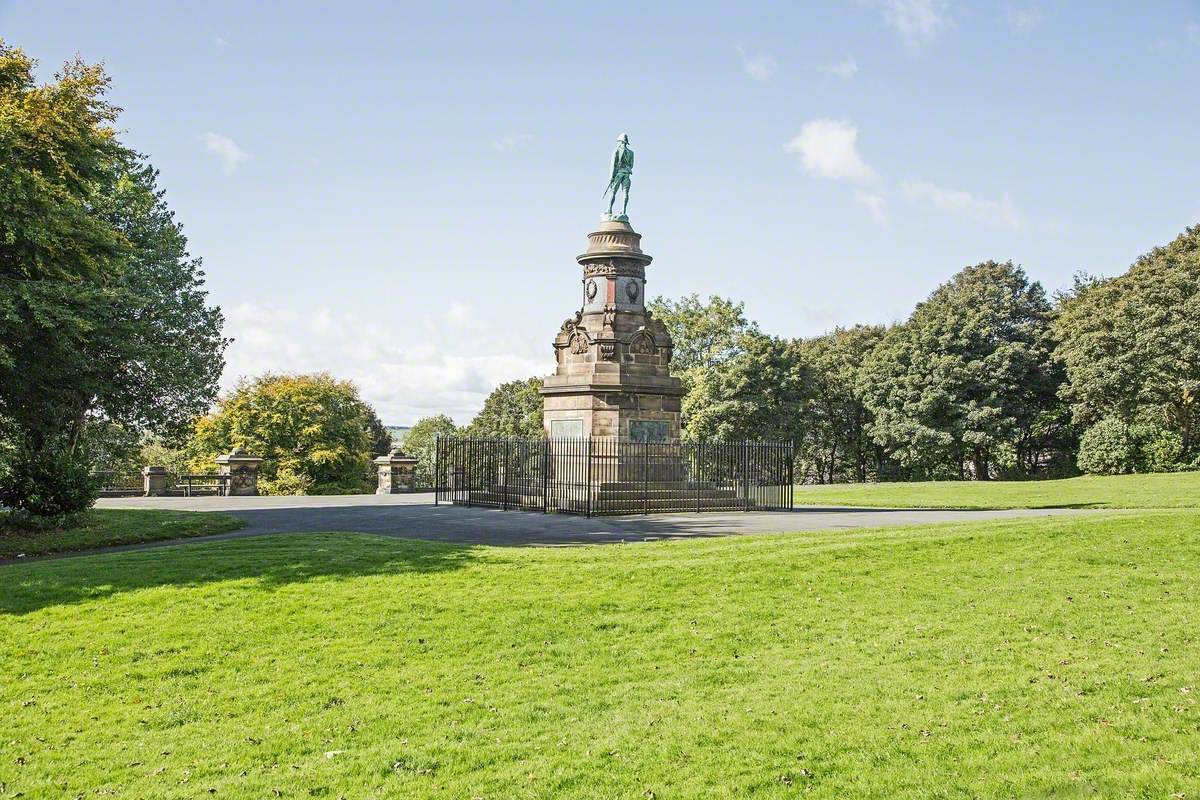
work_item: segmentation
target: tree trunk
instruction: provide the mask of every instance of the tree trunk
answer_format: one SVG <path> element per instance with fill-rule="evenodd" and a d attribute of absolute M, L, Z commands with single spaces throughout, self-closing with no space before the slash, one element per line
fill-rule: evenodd
<path fill-rule="evenodd" d="M 980 448 L 975 448 L 973 455 L 973 461 L 975 476 L 976 480 L 985 481 L 990 480 L 988 457 L 985 451 Z"/>
<path fill-rule="evenodd" d="M 1192 415 L 1185 412 L 1183 416 L 1183 422 L 1181 434 L 1181 461 L 1190 461 L 1192 454 L 1193 445 L 1192 436 Z"/>

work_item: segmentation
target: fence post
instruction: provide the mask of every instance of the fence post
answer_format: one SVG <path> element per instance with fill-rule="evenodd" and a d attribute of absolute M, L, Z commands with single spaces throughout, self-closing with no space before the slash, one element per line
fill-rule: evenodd
<path fill-rule="evenodd" d="M 503 491 L 502 510 L 507 511 L 509 503 L 509 480 L 510 452 L 511 438 L 505 438 L 504 443 L 504 460 L 502 468 L 503 474 Z"/>
<path fill-rule="evenodd" d="M 785 453 L 787 460 L 787 473 L 788 479 L 786 508 L 789 510 L 794 510 L 794 498 L 795 494 L 794 485 L 794 441 L 787 446 Z"/>
<path fill-rule="evenodd" d="M 441 494 L 441 473 L 440 469 L 441 461 L 441 453 L 442 445 L 440 433 L 435 434 L 435 460 L 433 480 L 435 495 L 435 506 L 439 505 Z"/>
<path fill-rule="evenodd" d="M 587 494 L 586 505 L 586 516 L 590 518 L 592 514 L 592 437 L 586 438 L 585 456 L 586 460 L 585 475 L 585 490 Z"/>
<path fill-rule="evenodd" d="M 643 514 L 649 514 L 648 503 L 649 465 L 649 453 L 650 443 L 647 441 L 641 443 L 643 450 Z"/>
<path fill-rule="evenodd" d="M 542 450 L 542 507 L 543 513 L 548 513 L 549 461 L 549 440 L 544 438 L 540 440 L 540 446 Z"/>
<path fill-rule="evenodd" d="M 750 442 L 743 440 L 742 445 L 743 488 L 743 493 L 744 511 L 749 511 L 750 506 L 749 497 L 749 454 Z"/>
<path fill-rule="evenodd" d="M 696 513 L 700 512 L 701 508 L 701 466 L 703 439 L 694 443 L 693 452 L 695 463 L 695 467 L 693 471 L 693 478 L 695 482 L 696 490 Z"/>

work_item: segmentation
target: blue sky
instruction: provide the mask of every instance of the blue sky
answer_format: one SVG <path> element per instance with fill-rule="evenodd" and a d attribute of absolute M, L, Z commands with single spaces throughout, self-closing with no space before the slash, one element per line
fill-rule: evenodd
<path fill-rule="evenodd" d="M 627 131 L 638 156 L 629 215 L 655 260 L 649 269 L 649 295 L 719 294 L 741 300 L 766 331 L 785 336 L 815 335 L 836 325 L 900 320 L 939 283 L 968 263 L 1011 259 L 1051 290 L 1066 286 L 1075 270 L 1111 275 L 1200 219 L 1200 102 L 1200 2 L 965 2 L 952 0 L 817 0 L 779 4 L 459 3 L 0 3 L 0 35 L 40 60 L 44 77 L 74 53 L 107 65 L 127 142 L 150 156 L 234 335 L 224 385 L 265 370 L 325 370 L 355 380 L 389 425 L 444 411 L 465 423 L 497 382 L 552 371 L 552 335 L 579 304 L 577 255 L 602 212 L 607 163 L 617 133 Z"/>

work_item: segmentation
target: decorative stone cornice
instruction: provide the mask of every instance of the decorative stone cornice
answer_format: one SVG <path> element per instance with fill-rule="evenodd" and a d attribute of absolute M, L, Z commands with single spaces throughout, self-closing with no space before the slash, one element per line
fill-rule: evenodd
<path fill-rule="evenodd" d="M 585 278 L 600 277 L 632 277 L 645 279 L 645 262 L 627 258 L 613 257 L 600 261 L 590 261 L 583 264 L 584 268 L 583 274 Z"/>
<path fill-rule="evenodd" d="M 578 262 L 585 265 L 597 262 L 614 261 L 618 259 L 643 266 L 651 262 L 652 258 L 641 251 L 640 244 L 641 236 L 632 229 L 628 222 L 608 221 L 602 223 L 599 229 L 589 234 L 589 245 L 586 252 L 576 257 Z"/>

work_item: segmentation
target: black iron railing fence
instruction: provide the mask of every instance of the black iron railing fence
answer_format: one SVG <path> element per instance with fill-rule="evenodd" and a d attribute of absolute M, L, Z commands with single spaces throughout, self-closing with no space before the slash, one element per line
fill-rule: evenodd
<path fill-rule="evenodd" d="M 794 446 L 790 443 L 757 441 L 727 442 L 683 441 L 644 442 L 607 438 L 564 438 L 528 439 L 447 437 L 438 439 L 434 469 L 437 501 L 463 505 L 592 515 L 693 511 L 792 510 Z"/>
<path fill-rule="evenodd" d="M 104 469 L 93 471 L 92 478 L 97 488 L 99 495 L 103 497 L 115 497 L 140 495 L 143 491 L 143 477 L 140 472 L 133 470 L 119 470 Z"/>
<path fill-rule="evenodd" d="M 167 496 L 176 496 L 225 495 L 228 491 L 230 476 L 211 473 L 176 473 L 168 472 L 163 474 L 157 493 Z M 146 492 L 145 478 L 140 471 L 118 470 L 95 470 L 92 475 L 100 497 L 118 497 L 141 496 Z"/>

